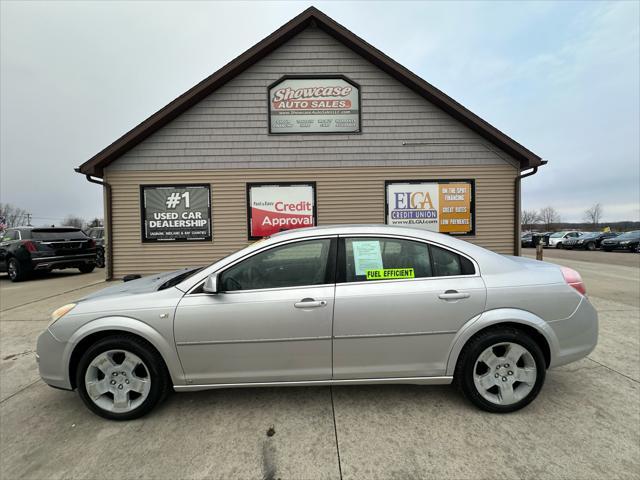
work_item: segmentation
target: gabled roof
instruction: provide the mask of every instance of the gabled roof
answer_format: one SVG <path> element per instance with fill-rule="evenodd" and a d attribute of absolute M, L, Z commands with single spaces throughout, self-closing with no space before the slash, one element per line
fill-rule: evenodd
<path fill-rule="evenodd" d="M 220 69 L 175 99 L 77 168 L 77 172 L 87 175 L 102 177 L 104 168 L 119 157 L 220 87 L 312 24 L 321 29 L 423 97 L 449 114 L 496 146 L 518 160 L 522 170 L 547 163 L 538 156 L 473 113 L 447 95 L 377 49 L 314 7 L 310 7 Z"/>

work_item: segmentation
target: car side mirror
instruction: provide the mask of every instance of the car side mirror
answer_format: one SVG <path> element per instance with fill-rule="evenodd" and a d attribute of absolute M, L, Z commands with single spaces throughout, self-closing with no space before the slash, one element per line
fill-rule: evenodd
<path fill-rule="evenodd" d="M 215 294 L 219 293 L 218 286 L 218 275 L 216 274 L 211 274 L 213 275 L 209 275 L 205 281 L 203 288 L 203 292 L 211 294 Z"/>

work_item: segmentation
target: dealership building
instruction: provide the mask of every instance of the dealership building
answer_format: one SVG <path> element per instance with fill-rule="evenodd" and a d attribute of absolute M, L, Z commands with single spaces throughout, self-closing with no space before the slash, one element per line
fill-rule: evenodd
<path fill-rule="evenodd" d="M 108 278 L 150 273 L 209 263 L 260 238 L 281 230 L 317 225 L 364 223 L 408 225 L 454 235 L 501 253 L 519 254 L 520 179 L 536 172 L 545 161 L 315 8 L 309 8 L 108 146 L 76 169 L 90 181 L 104 186 Z"/>

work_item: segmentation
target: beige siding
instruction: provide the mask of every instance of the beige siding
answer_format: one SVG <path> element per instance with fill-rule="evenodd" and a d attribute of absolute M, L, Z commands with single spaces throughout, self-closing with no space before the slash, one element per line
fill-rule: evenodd
<path fill-rule="evenodd" d="M 350 223 L 384 223 L 385 202 L 384 185 L 385 180 L 472 178 L 476 180 L 476 236 L 465 239 L 501 253 L 513 253 L 514 197 L 514 180 L 518 170 L 506 163 L 502 165 L 350 168 L 236 169 L 185 171 L 120 171 L 108 169 L 105 178 L 112 185 L 113 195 L 112 227 L 114 258 L 114 276 L 118 278 L 129 273 L 147 274 L 186 266 L 207 264 L 247 244 L 246 182 L 316 181 L 317 186 L 318 225 Z M 142 243 L 139 185 L 161 183 L 211 183 L 213 240 L 209 242 L 183 243 Z"/>

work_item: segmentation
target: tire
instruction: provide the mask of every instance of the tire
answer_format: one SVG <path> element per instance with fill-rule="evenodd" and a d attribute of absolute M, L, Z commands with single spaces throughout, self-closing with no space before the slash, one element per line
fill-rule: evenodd
<path fill-rule="evenodd" d="M 105 262 L 104 249 L 100 248 L 96 253 L 96 266 L 99 268 L 105 268 Z"/>
<path fill-rule="evenodd" d="M 594 242 L 590 242 L 586 245 L 586 249 L 590 251 L 595 251 L 596 249 L 596 244 Z"/>
<path fill-rule="evenodd" d="M 78 267 L 81 273 L 90 273 L 95 269 L 96 265 L 92 263 L 93 264 L 85 264 Z"/>
<path fill-rule="evenodd" d="M 557 245 L 556 243 L 556 248 L 559 249 L 563 249 L 564 247 L 562 243 L 558 243 Z"/>
<path fill-rule="evenodd" d="M 9 277 L 12 282 L 19 282 L 25 280 L 30 272 L 29 268 L 19 262 L 16 258 L 13 257 L 8 260 L 7 267 L 7 272 Z"/>
<path fill-rule="evenodd" d="M 536 342 L 524 332 L 510 327 L 503 327 L 484 331 L 471 338 L 460 353 L 453 380 L 465 397 L 480 409 L 494 413 L 507 413 L 519 410 L 533 401 L 540 391 L 544 383 L 546 372 L 546 364 L 542 351 Z M 509 357 L 517 359 L 514 365 Z M 493 358 L 489 356 L 487 352 L 492 352 Z M 487 389 L 482 388 L 482 384 L 487 385 Z"/>
<path fill-rule="evenodd" d="M 133 335 L 122 334 L 108 337 L 99 340 L 88 348 L 81 357 L 76 373 L 76 383 L 79 395 L 89 410 L 102 417 L 112 420 L 129 420 L 141 417 L 149 412 L 164 399 L 170 390 L 170 378 L 162 358 L 147 342 Z M 118 395 L 120 405 L 116 405 L 116 395 Z"/>

